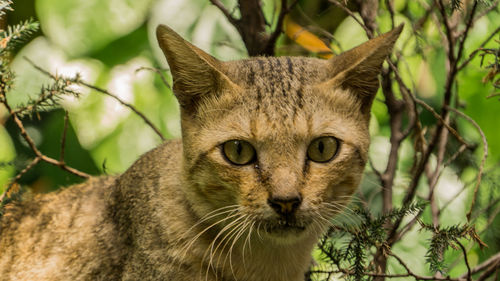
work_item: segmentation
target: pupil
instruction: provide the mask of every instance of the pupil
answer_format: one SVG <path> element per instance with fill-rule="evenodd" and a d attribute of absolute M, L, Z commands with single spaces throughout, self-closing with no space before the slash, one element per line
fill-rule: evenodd
<path fill-rule="evenodd" d="M 321 154 L 323 154 L 324 150 L 324 144 L 321 140 L 318 144 L 318 149 Z"/>
<path fill-rule="evenodd" d="M 242 148 L 241 142 L 237 141 L 235 142 L 236 144 L 236 151 L 238 155 L 240 155 L 242 151 L 243 147 Z"/>

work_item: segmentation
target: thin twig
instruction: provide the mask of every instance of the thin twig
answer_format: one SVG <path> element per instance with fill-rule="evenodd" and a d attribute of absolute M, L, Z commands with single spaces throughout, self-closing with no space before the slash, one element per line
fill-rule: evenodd
<path fill-rule="evenodd" d="M 500 266 L 500 262 L 498 261 L 495 263 L 490 265 L 480 276 L 476 281 L 480 281 L 487 280 L 487 278 L 491 276 L 491 275 L 499 270 Z"/>
<path fill-rule="evenodd" d="M 103 94 L 108 96 L 114 99 L 120 103 L 122 105 L 130 109 L 131 110 L 142 119 L 161 139 L 163 141 L 167 140 L 166 139 L 160 131 L 143 113 L 138 110 L 132 105 L 131 104 L 124 101 L 117 96 L 113 94 L 108 91 L 80 80 L 72 80 L 75 84 L 79 84 Z"/>
<path fill-rule="evenodd" d="M 12 188 L 12 187 L 16 185 L 17 181 L 19 181 L 23 175 L 33 168 L 34 166 L 40 162 L 41 158 L 39 157 L 35 157 L 28 165 L 11 180 L 10 183 L 4 191 L 0 196 L 0 204 L 2 203 L 5 197 L 10 191 Z"/>
<path fill-rule="evenodd" d="M 394 29 L 395 25 L 395 19 L 394 21 L 395 16 L 394 7 L 394 0 L 386 0 L 385 2 L 390 15 L 391 21 L 391 29 Z"/>
<path fill-rule="evenodd" d="M 163 142 L 166 139 L 160 131 L 143 113 L 138 110 L 132 105 L 124 101 L 115 95 L 105 90 L 93 85 L 87 83 L 81 80 L 77 77 L 68 79 L 67 80 L 75 84 L 82 85 L 90 89 L 92 89 L 98 92 L 111 97 L 117 101 L 124 106 L 127 107 L 140 117 L 161 139 Z M 52 74 L 39 66 L 29 59 L 25 57 L 25 58 L 31 65 L 44 74 L 50 77 L 54 80 L 58 78 Z"/>
<path fill-rule="evenodd" d="M 472 275 L 471 270 L 468 259 L 467 252 L 467 251 L 463 245 L 463 244 L 458 241 L 454 241 L 458 244 L 462 251 L 464 259 L 467 269 L 467 279 L 468 281 L 472 281 Z"/>
<path fill-rule="evenodd" d="M 481 136 L 481 137 L 483 144 L 483 155 L 479 168 L 476 185 L 475 185 L 474 189 L 473 198 L 470 208 L 467 214 L 468 221 L 469 219 L 470 221 L 471 214 L 473 210 L 475 203 L 477 199 L 477 193 L 480 185 L 486 159 L 488 155 L 488 143 L 486 137 L 484 133 L 478 124 L 471 118 L 467 115 L 462 112 L 450 107 L 448 107 L 448 109 L 470 122 L 478 131 Z"/>
<path fill-rule="evenodd" d="M 474 21 L 473 22 L 474 17 L 478 4 L 478 0 L 475 0 L 474 2 L 467 21 L 466 26 L 460 38 L 458 49 L 458 53 L 456 59 L 459 60 L 461 59 L 463 53 L 465 41 L 466 41 L 468 34 L 469 31 L 472 26 Z"/>
<path fill-rule="evenodd" d="M 66 139 L 68 126 L 69 120 L 68 113 L 69 112 L 65 111 L 64 119 L 64 123 L 63 132 L 61 138 L 60 158 L 60 161 L 64 163 L 65 159 L 65 153 Z"/>
<path fill-rule="evenodd" d="M 3 103 L 12 117 L 17 126 L 20 131 L 21 135 L 28 144 L 30 148 L 35 154 L 37 157 L 46 162 L 55 166 L 57 166 L 66 171 L 83 178 L 90 178 L 90 175 L 68 166 L 65 163 L 52 158 L 45 155 L 39 151 L 30 135 L 27 132 L 22 122 L 14 111 L 9 105 L 6 99 L 4 99 Z"/>
<path fill-rule="evenodd" d="M 432 113 L 435 118 L 439 120 L 441 124 L 442 124 L 454 135 L 456 139 L 464 145 L 465 145 L 469 148 L 473 148 L 474 146 L 466 142 L 455 129 L 450 126 L 432 107 L 423 101 L 417 98 L 415 98 L 416 103 L 417 103 L 422 106 L 427 110 Z M 449 109 L 452 107 L 448 107 Z"/>
<path fill-rule="evenodd" d="M 279 14 L 277 23 L 276 28 L 271 34 L 269 38 L 268 45 L 270 45 L 274 46 L 279 36 L 282 32 L 284 20 L 286 16 L 293 8 L 298 2 L 298 0 L 294 0 L 290 5 L 291 6 L 287 6 L 287 0 L 281 0 L 281 9 Z"/>
<path fill-rule="evenodd" d="M 500 32 L 500 26 L 499 26 L 483 41 L 479 47 L 479 48 L 472 52 L 469 56 L 457 69 L 457 71 L 460 71 L 468 65 L 476 55 L 478 52 L 480 50 L 498 33 Z"/>
<path fill-rule="evenodd" d="M 373 33 L 369 30 L 367 26 L 357 18 L 355 14 L 344 5 L 337 0 L 327 0 L 331 3 L 342 9 L 345 12 L 357 22 L 365 31 L 369 39 L 373 37 Z"/>
<path fill-rule="evenodd" d="M 471 269 L 471 274 L 475 274 L 484 270 L 488 268 L 492 265 L 494 265 L 500 263 L 500 252 L 499 252 L 489 258 L 485 261 L 475 267 Z M 465 273 L 459 278 L 463 279 L 467 277 L 468 273 Z"/>
<path fill-rule="evenodd" d="M 136 70 L 136 73 L 140 71 L 145 70 L 151 71 L 157 73 L 160 77 L 160 78 L 165 86 L 169 89 L 172 90 L 172 88 L 170 84 L 167 80 L 163 73 L 162 72 L 163 69 L 161 69 L 150 67 L 141 67 Z"/>
<path fill-rule="evenodd" d="M 232 16 L 232 14 L 227 9 L 224 5 L 223 3 L 222 3 L 218 0 L 210 0 L 210 2 L 220 10 L 228 20 L 231 24 L 236 25 L 238 24 L 238 20 Z"/>

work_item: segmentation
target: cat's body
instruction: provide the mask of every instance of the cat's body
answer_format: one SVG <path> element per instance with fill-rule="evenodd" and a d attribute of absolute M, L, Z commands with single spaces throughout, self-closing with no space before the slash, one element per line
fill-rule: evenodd
<path fill-rule="evenodd" d="M 217 280 L 211 270 L 206 277 L 206 267 L 200 267 L 200 261 L 210 244 L 209 237 L 201 237 L 188 249 L 174 241 L 190 241 L 208 225 L 200 225 L 187 232 L 198 220 L 193 213 L 177 179 L 181 169 L 182 149 L 180 141 L 166 143 L 145 155 L 121 177 L 96 178 L 85 184 L 76 185 L 55 193 L 39 196 L 16 207 L 16 211 L 8 209 L 4 224 L 12 230 L 2 233 L 0 248 L 5 250 L 0 253 L 0 280 L 206 280 Z M 311 248 L 316 241 L 316 237 L 304 246 L 292 247 L 288 245 L 265 245 L 256 241 L 246 246 L 244 275 L 250 274 L 254 277 L 236 280 L 302 280 L 309 261 Z M 235 251 L 231 258 L 235 275 L 242 275 L 242 253 Z M 218 278 L 218 280 L 233 280 L 228 260 L 225 269 L 230 279 Z M 158 170 L 155 163 L 165 163 Z M 222 257 L 226 257 L 228 245 Z"/>
<path fill-rule="evenodd" d="M 122 175 L 115 177 L 97 178 L 52 194 L 42 195 L 19 204 L 7 206 L 0 230 L 0 280 L 182 280 L 301 281 L 310 263 L 310 251 L 327 227 L 332 216 L 341 211 L 358 185 L 364 168 L 369 142 L 368 126 L 370 105 L 378 85 L 377 74 L 399 33 L 399 29 L 371 41 L 331 61 L 308 58 L 260 58 L 222 63 L 186 42 L 167 27 L 159 27 L 158 32 L 160 44 L 170 64 L 174 79 L 174 91 L 181 105 L 183 140 L 168 142 L 143 156 Z"/>

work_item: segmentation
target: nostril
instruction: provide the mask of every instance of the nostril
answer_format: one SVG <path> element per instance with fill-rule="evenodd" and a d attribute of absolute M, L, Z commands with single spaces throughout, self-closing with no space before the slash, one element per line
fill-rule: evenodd
<path fill-rule="evenodd" d="M 296 197 L 288 198 L 272 197 L 268 199 L 268 203 L 278 214 L 283 215 L 289 215 L 295 212 L 299 207 L 303 199 L 299 196 Z"/>

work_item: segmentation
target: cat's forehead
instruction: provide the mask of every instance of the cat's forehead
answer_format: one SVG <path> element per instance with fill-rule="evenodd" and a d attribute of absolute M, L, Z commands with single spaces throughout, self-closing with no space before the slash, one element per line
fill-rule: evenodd
<path fill-rule="evenodd" d="M 305 85 L 319 82 L 328 78 L 328 65 L 327 61 L 313 58 L 299 57 L 257 57 L 238 61 L 225 62 L 228 76 L 238 84 L 247 88 L 257 88 L 270 94 L 279 93 L 285 95 L 287 90 L 293 89 L 293 86 Z"/>
<path fill-rule="evenodd" d="M 328 61 L 313 58 L 297 57 L 257 57 L 249 59 L 227 63 L 227 76 L 242 88 L 243 92 L 231 93 L 237 104 L 244 105 L 242 109 L 255 113 L 262 113 L 270 124 L 281 128 L 288 123 L 293 123 L 298 115 L 302 114 L 313 115 L 314 111 L 321 111 L 320 107 L 335 111 L 347 111 L 352 114 L 357 110 L 358 100 L 348 95 L 342 94 L 340 89 L 325 88 L 320 85 L 332 78 Z"/>

